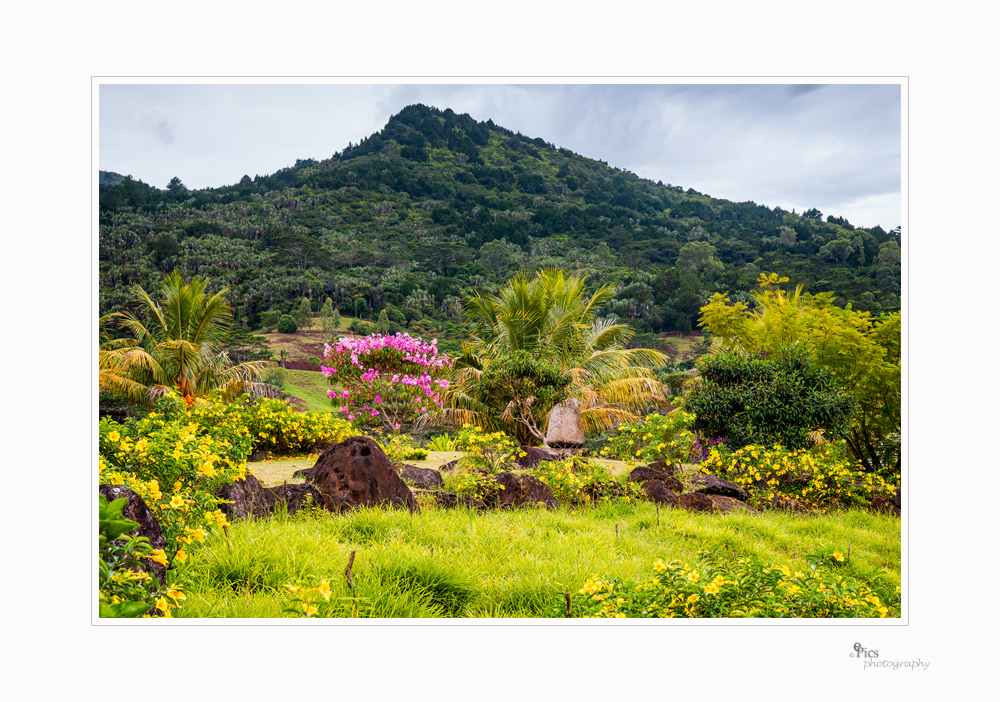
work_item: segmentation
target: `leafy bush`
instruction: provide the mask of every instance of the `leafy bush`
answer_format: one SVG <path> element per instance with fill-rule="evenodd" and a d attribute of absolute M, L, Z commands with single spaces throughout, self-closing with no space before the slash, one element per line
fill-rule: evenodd
<path fill-rule="evenodd" d="M 577 506 L 600 501 L 621 500 L 628 502 L 639 499 L 643 499 L 645 495 L 638 483 L 627 481 L 619 482 L 613 477 L 608 469 L 592 461 L 577 458 L 558 461 L 541 461 L 529 472 L 552 489 L 554 496 L 561 505 L 572 505 Z"/>
<path fill-rule="evenodd" d="M 617 433 L 609 439 L 607 446 L 600 451 L 601 456 L 616 458 L 622 460 L 685 462 L 698 459 L 698 455 L 692 456 L 699 439 L 690 429 L 694 422 L 695 416 L 678 408 L 666 416 L 655 414 L 648 415 L 641 423 L 625 423 L 620 426 Z"/>
<path fill-rule="evenodd" d="M 321 369 L 325 377 L 342 389 L 327 392 L 343 416 L 362 425 L 382 426 L 390 431 L 398 431 L 418 418 L 438 412 L 443 406 L 442 393 L 450 384 L 445 377 L 450 361 L 438 353 L 435 340 L 428 343 L 404 334 L 390 336 L 372 335 L 360 339 L 341 337 L 335 345 L 325 345 L 325 362 Z"/>
<path fill-rule="evenodd" d="M 412 437 L 406 434 L 392 433 L 385 437 L 376 434 L 374 437 L 389 459 L 395 461 L 418 460 L 425 460 L 429 454 L 428 450 L 420 447 Z"/>
<path fill-rule="evenodd" d="M 132 537 L 125 534 L 138 528 L 139 524 L 122 516 L 121 512 L 127 502 L 127 498 L 121 498 L 110 503 L 101 494 L 99 502 L 99 615 L 103 618 L 132 618 L 141 616 L 156 606 L 165 616 L 170 616 L 169 612 L 184 595 L 180 588 L 172 588 L 163 596 L 157 598 L 158 583 L 151 574 L 141 569 L 144 560 L 159 558 L 159 554 L 152 549 L 146 537 Z"/>
<path fill-rule="evenodd" d="M 876 496 L 890 494 L 895 487 L 880 476 L 867 472 L 861 463 L 850 458 L 844 441 L 834 444 L 826 444 L 811 450 L 788 450 L 778 445 L 768 448 L 752 444 L 735 450 L 720 447 L 710 450 L 708 458 L 702 463 L 702 470 L 734 482 L 748 491 L 751 505 L 758 508 L 770 507 L 775 499 L 794 499 L 814 508 L 865 507 Z"/>
<path fill-rule="evenodd" d="M 299 329 L 295 319 L 290 315 L 284 313 L 279 319 L 276 326 L 278 332 L 285 334 L 293 334 Z"/>
<path fill-rule="evenodd" d="M 683 401 L 684 410 L 697 416 L 693 427 L 709 437 L 724 439 L 730 446 L 737 447 L 753 444 L 780 444 L 795 449 L 808 446 L 810 432 L 821 430 L 830 439 L 842 438 L 848 432 L 855 403 L 843 390 L 830 370 L 816 364 L 803 348 L 781 348 L 772 358 L 764 352 L 755 355 L 737 351 L 699 358 L 700 382 L 689 390 Z"/>
<path fill-rule="evenodd" d="M 526 455 L 520 448 L 519 444 L 502 431 L 491 433 L 485 433 L 481 428 L 466 424 L 458 436 L 457 441 L 460 449 L 469 453 L 458 462 L 461 467 L 471 466 L 492 473 L 496 473 L 516 468 L 516 458 Z"/>
<path fill-rule="evenodd" d="M 698 564 L 693 567 L 681 561 L 654 562 L 652 579 L 634 584 L 616 579 L 604 580 L 592 575 L 573 597 L 574 611 L 584 618 L 670 617 L 808 618 L 821 617 L 882 618 L 899 616 L 899 587 L 893 588 L 883 573 L 876 573 L 865 579 L 841 575 L 836 569 L 845 562 L 843 554 L 834 551 L 827 557 L 815 555 L 809 557 L 809 571 L 792 571 L 786 566 L 772 566 L 755 557 L 734 559 L 700 551 Z"/>

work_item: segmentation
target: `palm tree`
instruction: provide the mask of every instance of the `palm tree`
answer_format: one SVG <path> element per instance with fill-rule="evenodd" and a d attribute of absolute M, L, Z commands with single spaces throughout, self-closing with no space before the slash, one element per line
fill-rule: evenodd
<path fill-rule="evenodd" d="M 131 334 L 128 338 L 112 339 L 103 334 L 99 352 L 99 382 L 101 390 L 123 395 L 140 404 L 148 404 L 175 390 L 189 406 L 197 399 L 216 389 L 227 402 L 245 392 L 259 396 L 273 394 L 272 386 L 255 381 L 265 376 L 273 364 L 265 361 L 253 361 L 233 365 L 223 348 L 232 320 L 231 307 L 223 300 L 228 287 L 210 297 L 205 291 L 208 282 L 196 276 L 185 284 L 179 272 L 175 271 L 166 277 L 161 286 L 161 302 L 157 303 L 139 286 L 133 286 L 134 299 L 141 309 L 141 316 L 130 312 L 109 314 L 101 318 L 102 327 L 113 319 L 119 320 L 121 327 Z"/>
<path fill-rule="evenodd" d="M 619 422 L 638 419 L 636 414 L 652 403 L 666 400 L 665 387 L 655 379 L 652 368 L 667 364 L 668 358 L 658 351 L 647 349 L 626 349 L 633 332 L 629 326 L 613 319 L 597 318 L 597 310 L 614 295 L 612 286 L 603 286 L 588 297 L 584 276 L 567 276 L 562 270 L 544 270 L 531 279 L 522 273 L 516 275 L 495 295 L 477 295 L 467 301 L 466 310 L 474 329 L 471 341 L 463 343 L 463 352 L 456 362 L 456 377 L 450 393 L 451 415 L 455 420 L 495 426 L 502 424 L 502 408 L 489 408 L 477 390 L 483 371 L 490 362 L 522 350 L 572 376 L 568 395 L 578 400 L 585 431 L 603 431 L 614 428 Z M 546 417 L 538 417 L 539 425 L 544 425 Z"/>

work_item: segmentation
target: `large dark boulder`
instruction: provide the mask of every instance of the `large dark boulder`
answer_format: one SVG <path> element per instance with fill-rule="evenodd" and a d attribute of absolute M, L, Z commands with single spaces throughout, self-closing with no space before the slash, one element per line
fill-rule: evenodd
<path fill-rule="evenodd" d="M 679 465 L 674 463 L 668 463 L 662 460 L 657 460 L 648 465 L 649 468 L 663 472 L 669 475 L 675 475 L 679 470 Z"/>
<path fill-rule="evenodd" d="M 391 462 L 376 442 L 367 437 L 354 436 L 334 445 L 322 453 L 314 466 L 303 472 L 303 477 L 321 493 L 326 509 L 337 512 L 350 510 L 362 506 L 382 506 L 408 509 L 412 512 L 419 511 L 419 506 L 409 488 L 395 471 Z"/>
<path fill-rule="evenodd" d="M 417 488 L 429 490 L 433 490 L 443 486 L 443 479 L 441 475 L 437 470 L 420 468 L 412 465 L 404 465 L 401 474 L 403 480 Z"/>
<path fill-rule="evenodd" d="M 708 495 L 699 493 L 686 493 L 677 496 L 677 506 L 691 511 L 700 511 L 711 512 L 715 509 L 713 501 Z"/>
<path fill-rule="evenodd" d="M 683 493 L 684 487 L 680 480 L 665 472 L 646 466 L 639 466 L 632 470 L 628 477 L 628 481 L 644 483 L 648 481 L 659 481 L 663 483 L 666 488 L 675 493 Z"/>
<path fill-rule="evenodd" d="M 152 548 L 162 550 L 166 549 L 166 541 L 161 527 L 151 511 L 142 499 L 131 489 L 123 485 L 115 485 L 101 484 L 98 491 L 109 503 L 122 498 L 128 499 L 121 513 L 122 517 L 138 523 L 139 527 L 127 535 L 147 538 Z M 136 570 L 140 569 L 156 577 L 161 586 L 164 582 L 166 566 L 148 559 L 141 559 L 142 563 Z"/>
<path fill-rule="evenodd" d="M 678 496 L 660 480 L 648 480 L 642 483 L 642 488 L 646 494 L 648 500 L 652 502 L 672 507 L 678 507 Z"/>
<path fill-rule="evenodd" d="M 265 487 L 264 490 L 271 494 L 274 500 L 274 509 L 284 506 L 289 516 L 301 510 L 313 506 L 323 506 L 323 499 L 321 493 L 314 487 L 307 483 L 287 483 L 280 486 L 270 487 Z"/>
<path fill-rule="evenodd" d="M 558 503 L 549 487 L 533 476 L 525 474 L 516 474 L 509 472 L 502 472 L 493 476 L 493 480 L 480 486 L 478 497 L 484 505 L 490 508 L 508 508 L 522 506 L 535 506 L 542 502 L 549 509 L 558 508 Z"/>
<path fill-rule="evenodd" d="M 532 468 L 542 461 L 551 461 L 556 459 L 555 454 L 548 450 L 536 447 L 526 446 L 521 446 L 520 451 L 526 454 L 523 456 L 518 456 L 515 460 L 518 467 L 524 469 Z"/>
<path fill-rule="evenodd" d="M 737 484 L 710 474 L 695 474 L 690 480 L 692 487 L 692 492 L 700 493 L 708 495 L 719 495 L 734 498 L 745 502 L 749 497 L 745 490 Z"/>
<path fill-rule="evenodd" d="M 263 486 L 255 476 L 249 474 L 245 479 L 221 486 L 214 493 L 216 497 L 228 501 L 219 505 L 219 509 L 231 520 L 268 517 L 273 510 L 275 503 L 275 496 Z"/>

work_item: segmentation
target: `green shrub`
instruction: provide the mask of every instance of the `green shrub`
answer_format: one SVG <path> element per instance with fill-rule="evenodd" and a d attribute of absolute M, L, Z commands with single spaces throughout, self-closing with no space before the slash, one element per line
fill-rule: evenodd
<path fill-rule="evenodd" d="M 692 427 L 706 437 L 724 439 L 729 446 L 738 447 L 754 444 L 772 445 L 777 443 L 795 450 L 809 445 L 809 434 L 820 429 L 828 439 L 839 439 L 847 434 L 856 404 L 842 389 L 832 372 L 827 368 L 816 364 L 803 348 L 781 348 L 774 356 L 736 352 L 723 353 L 699 359 L 700 382 L 688 391 L 683 401 L 683 409 L 697 416 Z"/>
<path fill-rule="evenodd" d="M 529 472 L 552 489 L 554 496 L 560 504 L 577 506 L 602 501 L 620 500 L 627 502 L 644 498 L 645 494 L 638 483 L 627 481 L 619 482 L 613 477 L 608 469 L 594 462 L 584 459 L 575 458 L 558 461 L 541 461 Z"/>
<path fill-rule="evenodd" d="M 279 333 L 288 334 L 293 334 L 298 330 L 298 326 L 294 318 L 288 314 L 284 314 L 278 320 L 276 328 Z"/>
<path fill-rule="evenodd" d="M 621 424 L 617 433 L 610 438 L 606 447 L 600 450 L 600 456 L 616 458 L 622 460 L 681 462 L 699 459 L 691 455 L 698 438 L 690 429 L 695 419 L 694 414 L 678 409 L 665 416 L 654 414 L 648 415 L 642 422 Z"/>

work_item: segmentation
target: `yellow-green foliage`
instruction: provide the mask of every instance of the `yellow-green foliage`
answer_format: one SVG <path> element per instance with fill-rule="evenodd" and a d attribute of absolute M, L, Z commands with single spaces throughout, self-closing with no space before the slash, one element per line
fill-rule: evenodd
<path fill-rule="evenodd" d="M 653 565 L 653 577 L 638 584 L 591 576 L 574 597 L 577 612 L 584 618 L 673 617 L 694 618 L 711 617 L 768 618 L 825 617 L 876 618 L 899 617 L 900 588 L 891 585 L 886 573 L 876 572 L 864 579 L 843 576 L 835 570 L 846 561 L 843 553 L 833 552 L 828 554 L 809 556 L 809 569 L 793 571 L 784 565 L 775 566 L 753 557 L 734 560 L 718 554 L 702 553 L 698 563 L 693 566 L 677 559 L 668 563 L 658 559 Z"/>
<path fill-rule="evenodd" d="M 394 461 L 417 460 L 424 460 L 429 456 L 429 451 L 418 446 L 416 441 L 407 434 L 391 434 L 387 436 L 378 435 L 374 437 L 389 459 Z"/>
<path fill-rule="evenodd" d="M 815 508 L 866 506 L 876 495 L 888 495 L 894 488 L 878 475 L 866 472 L 861 462 L 850 460 L 843 441 L 836 444 L 828 444 L 808 450 L 790 451 L 780 446 L 767 447 L 751 445 L 734 451 L 723 448 L 712 448 L 707 459 L 701 464 L 702 470 L 734 482 L 747 490 L 750 496 L 750 504 L 756 507 L 768 507 L 775 497 L 795 499 Z"/>
<path fill-rule="evenodd" d="M 502 431 L 491 433 L 484 433 L 481 428 L 466 423 L 456 439 L 460 449 L 466 451 L 468 455 L 462 459 L 461 463 L 484 469 L 491 473 L 495 473 L 515 467 L 516 458 L 526 455 L 520 448 L 519 444 Z"/>
<path fill-rule="evenodd" d="M 680 462 L 687 462 L 698 437 L 688 429 L 695 420 L 695 415 L 678 409 L 665 416 L 654 414 L 648 415 L 642 422 L 621 424 L 617 433 L 600 452 L 602 457 L 612 457 L 624 460 Z"/>
<path fill-rule="evenodd" d="M 532 474 L 552 489 L 554 496 L 561 505 L 583 505 L 603 501 L 618 500 L 628 503 L 644 498 L 645 495 L 638 483 L 628 481 L 618 482 L 607 468 L 588 460 L 576 458 L 557 461 L 541 461 L 531 470 Z"/>
<path fill-rule="evenodd" d="M 188 550 L 195 542 L 204 540 L 207 528 L 226 524 L 225 517 L 218 508 L 220 501 L 212 494 L 221 485 L 242 479 L 247 475 L 246 458 L 249 452 L 249 443 L 245 429 L 231 425 L 216 427 L 209 431 L 194 422 L 167 419 L 153 412 L 149 417 L 126 427 L 106 419 L 101 421 L 99 431 L 99 479 L 102 484 L 125 485 L 137 493 L 151 510 L 164 532 L 167 547 L 154 558 L 169 567 L 175 562 L 182 563 L 188 558 Z"/>
<path fill-rule="evenodd" d="M 261 399 L 251 402 L 244 399 L 227 405 L 202 403 L 192 408 L 192 420 L 204 426 L 211 426 L 221 422 L 233 421 L 246 428 L 253 441 L 254 449 L 270 451 L 277 454 L 298 454 L 309 451 L 316 443 L 336 443 L 361 432 L 350 423 L 327 412 L 294 412 L 284 401 L 275 399 Z"/>

